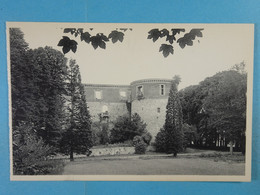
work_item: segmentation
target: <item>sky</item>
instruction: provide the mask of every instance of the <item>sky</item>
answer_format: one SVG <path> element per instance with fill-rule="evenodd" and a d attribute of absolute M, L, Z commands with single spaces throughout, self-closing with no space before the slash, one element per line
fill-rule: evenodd
<path fill-rule="evenodd" d="M 248 68 L 252 68 L 253 60 L 253 33 L 254 29 L 252 24 L 112 24 L 70 23 L 8 23 L 9 27 L 19 27 L 24 33 L 24 37 L 30 48 L 34 49 L 39 47 L 50 46 L 62 52 L 62 47 L 58 47 L 57 45 L 62 36 L 68 36 L 75 39 L 78 43 L 78 48 L 76 53 L 70 52 L 64 56 L 76 60 L 79 65 L 83 83 L 106 84 L 122 84 L 127 85 L 136 80 L 152 78 L 161 78 L 170 79 L 175 75 L 180 75 L 182 81 L 179 86 L 180 89 L 197 84 L 207 77 L 212 76 L 218 72 L 229 69 L 234 65 L 244 61 Z M 174 50 L 174 54 L 164 58 L 159 48 L 162 43 L 166 43 L 165 38 L 159 40 L 154 43 L 151 39 L 147 39 L 148 33 L 153 28 L 163 29 L 184 28 L 188 32 L 193 28 L 203 28 L 203 37 L 194 39 L 193 46 L 187 46 L 182 50 L 177 43 L 173 44 Z M 101 32 L 107 35 L 113 30 L 117 28 L 132 28 L 133 30 L 126 31 L 123 42 L 114 44 L 111 42 L 107 43 L 105 50 L 100 48 L 94 49 L 91 45 L 80 41 L 81 40 L 63 32 L 63 28 L 82 28 L 94 35 Z M 92 31 L 88 30 L 93 27 Z"/>

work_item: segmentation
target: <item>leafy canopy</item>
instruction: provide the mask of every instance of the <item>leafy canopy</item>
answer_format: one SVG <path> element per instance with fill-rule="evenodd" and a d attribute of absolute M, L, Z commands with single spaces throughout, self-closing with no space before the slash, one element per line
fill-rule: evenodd
<path fill-rule="evenodd" d="M 75 38 L 80 37 L 80 41 L 83 41 L 88 44 L 91 44 L 94 49 L 100 48 L 102 49 L 106 49 L 106 43 L 111 41 L 112 43 L 123 42 L 124 38 L 124 33 L 128 30 L 132 31 L 132 29 L 130 28 L 118 28 L 107 35 L 106 35 L 102 33 L 98 33 L 95 35 L 91 35 L 91 33 L 87 31 L 86 30 L 85 32 L 83 28 L 77 28 L 79 29 L 73 28 L 65 28 L 63 32 L 65 33 L 69 33 L 75 37 Z M 62 47 L 62 50 L 64 54 L 68 53 L 70 50 L 75 53 L 77 49 L 78 42 L 69 38 L 68 36 L 63 36 L 63 38 L 59 41 L 58 46 Z M 93 31 L 93 27 L 88 30 Z"/>
<path fill-rule="evenodd" d="M 166 43 L 161 44 L 159 51 L 160 52 L 162 52 L 164 57 L 168 57 L 170 53 L 173 54 L 174 52 L 173 43 L 176 42 L 177 42 L 182 49 L 186 46 L 192 46 L 194 41 L 196 37 L 201 37 L 203 36 L 201 31 L 204 29 L 193 29 L 188 33 L 184 34 L 184 36 L 177 39 L 176 35 L 180 34 L 185 32 L 185 29 L 173 29 L 169 30 L 164 28 L 164 29 L 161 30 L 157 29 L 153 29 L 148 32 L 148 36 L 147 39 L 152 39 L 154 43 L 155 42 L 160 38 L 162 38 L 166 37 Z M 170 44 L 165 44 L 168 42 Z"/>
<path fill-rule="evenodd" d="M 186 46 L 192 46 L 194 41 L 196 37 L 203 37 L 202 30 L 205 30 L 201 28 L 196 29 L 192 29 L 187 33 L 182 36 L 179 36 L 186 31 L 182 28 L 162 29 L 161 31 L 157 28 L 154 29 L 151 29 L 148 33 L 147 39 L 152 39 L 153 43 L 162 38 L 165 38 L 165 43 L 161 44 L 160 49 L 159 47 L 159 52 L 162 52 L 163 56 L 168 58 L 169 54 L 174 54 L 174 49 L 173 44 L 176 42 L 182 49 Z M 93 46 L 94 49 L 100 48 L 102 49 L 106 49 L 106 44 L 111 41 L 113 43 L 123 42 L 126 30 L 133 30 L 130 28 L 117 28 L 116 30 L 112 30 L 107 36 L 103 33 L 98 33 L 95 35 L 91 35 L 92 28 L 88 29 L 90 30 L 85 32 L 83 28 L 65 28 L 63 32 L 67 34 L 74 35 L 75 38 L 80 37 L 80 41 L 82 41 Z M 71 51 L 75 53 L 77 49 L 78 42 L 69 38 L 68 36 L 63 36 L 63 38 L 59 41 L 58 46 L 62 47 L 63 54 L 65 54 Z"/>

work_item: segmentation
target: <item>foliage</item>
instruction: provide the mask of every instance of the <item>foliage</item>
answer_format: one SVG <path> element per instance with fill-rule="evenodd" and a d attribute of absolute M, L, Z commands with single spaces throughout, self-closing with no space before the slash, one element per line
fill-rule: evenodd
<path fill-rule="evenodd" d="M 152 135 L 148 132 L 142 135 L 142 137 L 143 141 L 148 145 L 149 145 L 152 139 Z"/>
<path fill-rule="evenodd" d="M 128 30 L 132 31 L 132 29 L 130 28 L 120 28 L 112 31 L 107 36 L 103 33 L 98 33 L 95 35 L 91 35 L 91 33 L 89 32 L 93 30 L 93 28 L 89 29 L 90 31 L 86 31 L 85 32 L 83 28 L 77 28 L 79 29 L 73 28 L 65 28 L 63 32 L 65 33 L 69 33 L 77 38 L 79 36 L 81 41 L 83 41 L 88 44 L 92 45 L 95 50 L 99 47 L 103 49 L 106 49 L 106 43 L 111 41 L 112 43 L 123 42 L 124 38 L 124 33 Z M 63 53 L 65 54 L 69 52 L 70 50 L 75 53 L 77 50 L 78 41 L 72 40 L 67 36 L 63 36 L 63 38 L 59 41 L 58 46 L 62 47 Z"/>
<path fill-rule="evenodd" d="M 165 28 L 161 30 L 157 29 L 151 29 L 148 33 L 147 39 L 152 39 L 154 43 L 160 38 L 166 38 L 165 40 L 166 42 L 162 44 L 159 49 L 159 52 L 162 52 L 164 57 L 168 57 L 170 53 L 173 54 L 174 50 L 173 44 L 176 42 L 182 49 L 186 46 L 192 46 L 194 41 L 196 37 L 203 37 L 201 30 L 205 30 L 200 28 L 196 29 L 192 29 L 187 33 L 182 36 L 177 37 L 186 31 L 183 29 L 173 28 L 169 30 Z M 63 33 L 73 35 L 75 38 L 80 37 L 80 41 L 87 43 L 92 45 L 94 49 L 101 48 L 106 50 L 106 43 L 111 41 L 112 43 L 123 42 L 125 33 L 128 30 L 132 31 L 132 28 L 117 28 L 113 30 L 107 35 L 103 33 L 98 33 L 95 35 L 91 34 L 92 28 L 86 31 L 82 28 L 65 28 Z M 77 49 L 78 42 L 69 38 L 68 36 L 63 36 L 63 38 L 59 41 L 58 46 L 62 47 L 63 54 L 65 54 L 71 51 L 75 53 Z"/>
<path fill-rule="evenodd" d="M 31 69 L 30 77 L 33 84 L 33 88 L 29 93 L 34 95 L 30 101 L 35 103 L 34 107 L 32 108 L 34 113 L 33 117 L 33 121 L 37 128 L 37 132 L 39 136 L 41 136 L 46 143 L 53 146 L 58 147 L 61 136 L 61 126 L 63 125 L 64 117 L 64 111 L 63 109 L 65 101 L 64 97 L 65 91 L 65 80 L 67 72 L 67 68 L 66 66 L 67 60 L 62 53 L 49 47 L 40 48 L 33 50 L 28 50 L 28 56 L 32 64 Z"/>
<path fill-rule="evenodd" d="M 13 129 L 26 122 L 31 122 L 32 127 L 36 129 L 37 135 L 42 137 L 44 142 L 52 146 L 57 147 L 60 137 L 60 129 L 64 117 L 62 108 L 64 103 L 64 80 L 66 73 L 66 58 L 64 58 L 63 54 L 49 47 L 41 48 L 30 50 L 29 49 L 23 38 L 23 34 L 21 30 L 16 28 L 10 28 L 10 35 L 11 73 L 12 106 Z"/>
<path fill-rule="evenodd" d="M 198 85 L 186 88 L 180 92 L 180 97 L 183 110 L 183 118 L 184 122 L 197 128 L 197 132 L 196 130 L 197 137 L 195 145 L 201 146 L 203 145 L 211 147 L 216 147 L 216 143 L 220 137 L 226 139 L 225 147 L 229 141 L 236 142 L 236 145 L 240 147 L 243 152 L 245 143 L 246 107 L 247 75 L 245 69 L 245 65 L 243 62 L 232 67 L 232 69 L 218 73 L 211 77 L 207 78 Z"/>
<path fill-rule="evenodd" d="M 62 50 L 64 54 L 68 53 L 71 50 L 75 53 L 77 49 L 77 42 L 73 40 L 72 40 L 68 37 L 67 36 L 63 36 L 63 38 L 59 41 L 58 46 L 62 46 L 63 47 Z"/>
<path fill-rule="evenodd" d="M 70 159 L 73 160 L 73 152 L 84 154 L 88 152 L 89 148 L 93 146 L 92 139 L 91 124 L 90 115 L 87 106 L 86 100 L 85 98 L 84 87 L 81 83 L 81 78 L 78 65 L 77 65 L 75 60 L 71 60 L 69 66 L 68 70 L 67 85 L 66 89 L 67 91 L 67 100 L 68 120 L 66 125 L 66 130 L 63 134 L 63 138 L 61 144 L 62 149 L 64 153 L 70 153 Z"/>
<path fill-rule="evenodd" d="M 154 144 L 156 152 L 167 152 L 166 137 L 166 133 L 164 129 L 165 128 L 161 128 L 159 132 L 157 134 L 155 138 L 155 140 Z"/>
<path fill-rule="evenodd" d="M 28 57 L 27 59 L 26 53 L 28 49 L 28 44 L 24 40 L 24 35 L 20 29 L 16 28 L 10 28 L 9 32 L 10 34 L 10 54 L 11 76 L 12 110 L 12 116 L 13 126 L 17 125 L 22 121 L 26 120 L 27 117 L 33 115 L 33 109 L 29 106 L 35 103 L 33 102 L 27 101 L 27 99 L 31 99 L 29 91 L 33 88 L 29 81 L 29 77 L 28 77 L 30 69 L 27 65 Z M 22 92 L 27 96 L 21 97 Z"/>
<path fill-rule="evenodd" d="M 102 129 L 100 133 L 100 144 L 108 144 L 110 142 L 109 137 L 108 130 L 109 132 L 108 125 L 109 124 L 103 124 L 102 127 Z"/>
<path fill-rule="evenodd" d="M 144 142 L 143 137 L 139 136 L 135 136 L 133 140 L 133 144 L 135 147 L 135 153 L 138 154 L 145 154 L 147 146 L 148 145 Z"/>
<path fill-rule="evenodd" d="M 246 82 L 247 76 L 236 71 L 232 70 L 224 72 L 214 75 L 219 80 L 211 86 L 214 88 L 214 91 L 210 91 L 208 95 L 204 101 L 205 110 L 209 113 L 209 128 L 215 129 L 218 133 L 224 136 L 226 140 L 232 143 L 241 141 L 241 137 L 244 133 L 246 128 L 246 90 L 247 92 Z"/>
<path fill-rule="evenodd" d="M 133 114 L 131 118 L 128 116 L 121 116 L 118 118 L 117 119 L 114 125 L 114 127 L 111 131 L 110 138 L 111 143 L 116 143 L 123 142 L 127 140 L 132 140 L 136 135 L 140 135 L 140 136 L 146 133 L 147 132 L 146 128 L 146 124 L 142 121 L 141 117 L 136 113 L 134 114 Z"/>
<path fill-rule="evenodd" d="M 164 28 L 164 29 L 161 30 L 157 29 L 153 29 L 148 32 L 148 36 L 147 39 L 152 39 L 154 43 L 155 42 L 160 38 L 162 38 L 166 37 L 166 43 L 168 42 L 170 44 L 165 44 L 165 43 L 161 44 L 159 51 L 160 52 L 162 52 L 164 57 L 169 57 L 167 56 L 171 53 L 172 55 L 174 52 L 173 43 L 176 42 L 177 42 L 182 49 L 186 46 L 192 46 L 194 41 L 196 37 L 201 37 L 203 36 L 201 31 L 204 29 L 191 29 L 189 33 L 184 34 L 184 36 L 177 39 L 176 35 L 179 34 L 184 33 L 185 31 L 185 29 L 174 29 L 174 28 L 170 30 Z"/>
<path fill-rule="evenodd" d="M 183 120 L 181 103 L 178 94 L 176 81 L 178 84 L 178 80 L 173 80 L 171 86 L 169 94 L 168 102 L 166 108 L 166 117 L 164 127 L 166 135 L 166 149 L 167 153 L 173 153 L 175 157 L 176 156 L 178 152 L 179 152 L 183 150 L 183 135 L 182 126 Z"/>
<path fill-rule="evenodd" d="M 184 123 L 183 125 L 184 141 L 184 145 L 185 147 L 189 145 L 191 145 L 196 142 L 198 135 L 197 136 L 197 131 L 195 127 L 187 124 L 188 123 Z"/>
<path fill-rule="evenodd" d="M 62 162 L 51 162 L 47 161 L 47 157 L 53 154 L 54 148 L 47 145 L 43 142 L 42 138 L 38 138 L 35 132 L 36 130 L 31 127 L 33 125 L 24 123 L 13 130 L 12 134 L 13 140 L 13 171 L 15 175 L 33 175 L 46 174 L 50 174 L 54 172 L 59 172 L 59 169 L 62 169 L 63 165 Z"/>

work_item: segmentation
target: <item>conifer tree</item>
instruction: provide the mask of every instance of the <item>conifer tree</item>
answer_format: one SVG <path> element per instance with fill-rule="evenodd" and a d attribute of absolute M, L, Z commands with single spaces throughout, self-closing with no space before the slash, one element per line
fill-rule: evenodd
<path fill-rule="evenodd" d="M 62 108 L 64 103 L 64 88 L 66 72 L 66 59 L 62 53 L 50 47 L 33 49 L 29 49 L 28 44 L 24 41 L 23 32 L 17 28 L 10 28 L 10 49 L 11 71 L 12 109 L 13 129 L 21 125 L 26 124 L 35 129 L 37 136 L 40 136 L 46 144 L 57 147 L 60 137 L 60 130 L 62 126 L 63 116 L 63 112 Z"/>
<path fill-rule="evenodd" d="M 174 157 L 175 155 L 176 157 L 178 152 L 182 151 L 183 147 L 183 142 L 182 121 L 182 110 L 180 100 L 178 94 L 177 87 L 181 79 L 177 76 L 175 76 L 172 82 L 170 90 L 169 95 L 168 101 L 166 109 L 166 118 L 164 126 L 165 131 L 166 135 L 166 149 L 167 153 L 173 153 Z"/>
<path fill-rule="evenodd" d="M 30 63 L 32 64 L 31 81 L 34 85 L 34 87 L 31 91 L 34 97 L 33 98 L 37 103 L 34 109 L 34 116 L 33 121 L 37 129 L 38 135 L 43 138 L 44 142 L 52 146 L 57 147 L 61 138 L 61 129 L 63 124 L 64 118 L 64 110 L 62 109 L 64 104 L 65 85 L 65 81 L 67 72 L 66 67 L 67 60 L 62 53 L 50 47 L 46 47 L 42 48 L 41 47 L 36 49 L 28 51 L 28 55 L 30 59 Z"/>
<path fill-rule="evenodd" d="M 91 130 L 91 124 L 90 115 L 88 109 L 84 92 L 84 87 L 81 83 L 81 78 L 78 65 L 77 65 L 75 60 L 70 60 L 68 71 L 67 86 L 67 106 L 68 114 L 67 112 L 68 120 L 66 129 L 63 135 L 63 138 L 61 143 L 63 152 L 70 154 L 70 160 L 73 161 L 74 159 L 74 153 L 85 154 L 88 152 L 90 147 L 92 147 Z"/>

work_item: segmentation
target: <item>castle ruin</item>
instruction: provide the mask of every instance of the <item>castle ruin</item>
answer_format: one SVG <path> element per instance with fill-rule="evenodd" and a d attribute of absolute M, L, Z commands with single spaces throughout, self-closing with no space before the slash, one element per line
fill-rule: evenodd
<path fill-rule="evenodd" d="M 110 121 L 114 121 L 120 116 L 126 115 L 130 115 L 134 113 L 138 113 L 142 119 L 147 125 L 147 129 L 151 134 L 154 138 L 163 126 L 165 121 L 166 111 L 166 104 L 167 106 L 169 92 L 171 85 L 172 79 L 144 79 L 140 80 L 134 81 L 128 85 L 118 85 L 96 84 L 85 84 L 84 86 L 85 88 L 86 98 L 89 109 L 90 114 L 93 122 L 100 120 L 100 117 L 104 118 Z"/>

